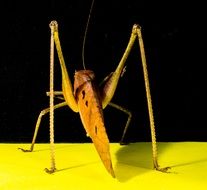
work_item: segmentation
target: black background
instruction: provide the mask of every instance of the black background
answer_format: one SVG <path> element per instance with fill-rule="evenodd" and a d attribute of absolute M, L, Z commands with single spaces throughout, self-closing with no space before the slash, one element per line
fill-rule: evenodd
<path fill-rule="evenodd" d="M 96 74 L 98 82 L 115 69 L 125 49 L 134 23 L 141 25 L 148 65 L 155 120 L 158 141 L 207 141 L 206 110 L 206 68 L 206 31 L 205 6 L 198 1 L 183 3 L 175 1 L 144 1 L 132 0 L 126 1 L 110 0 L 100 1 L 96 0 L 94 6 L 89 27 L 85 49 L 85 59 L 87 69 L 92 69 Z M 72 81 L 75 70 L 83 69 L 81 56 L 83 36 L 91 2 L 90 0 L 80 0 L 62 1 L 58 0 L 44 1 L 8 1 L 1 1 L 1 46 L 0 69 L 0 142 L 30 142 L 32 137 L 37 117 L 40 111 L 49 105 L 49 98 L 44 95 L 49 88 L 49 47 L 50 37 L 49 22 L 54 19 L 58 21 L 59 25 L 60 38 L 67 67 Z M 112 101 L 132 111 L 133 116 L 131 124 L 127 133 L 126 140 L 131 141 L 151 141 L 146 100 L 141 63 L 138 45 L 136 43 L 127 61 L 127 71 L 119 82 L 118 88 Z M 87 142 L 91 140 L 86 136 L 78 115 L 66 107 L 55 111 L 55 142 Z M 119 141 L 127 118 L 126 115 L 115 109 L 108 107 L 104 110 L 106 126 L 110 141 Z M 38 142 L 49 142 L 48 116 L 44 116 L 38 137 Z M 56 58 L 55 77 L 55 90 L 61 90 L 61 75 L 58 61 Z"/>

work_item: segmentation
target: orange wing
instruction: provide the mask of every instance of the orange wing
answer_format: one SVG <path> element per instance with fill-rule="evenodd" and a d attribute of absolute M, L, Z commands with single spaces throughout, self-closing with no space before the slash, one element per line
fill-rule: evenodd
<path fill-rule="evenodd" d="M 104 122 L 102 106 L 100 99 L 99 93 L 94 83 L 94 79 L 95 77 L 93 72 L 88 70 L 83 70 L 75 73 L 74 92 L 78 105 L 81 120 L 88 136 L 91 138 L 100 157 L 105 167 L 110 174 L 114 177 L 115 177 L 114 171 L 112 165 L 109 147 L 109 142 L 107 134 L 105 129 Z"/>

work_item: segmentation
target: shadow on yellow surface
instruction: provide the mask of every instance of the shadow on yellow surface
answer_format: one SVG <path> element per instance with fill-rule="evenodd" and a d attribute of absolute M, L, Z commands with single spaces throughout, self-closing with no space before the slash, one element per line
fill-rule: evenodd
<path fill-rule="evenodd" d="M 153 169 L 152 154 L 152 147 L 151 143 L 135 143 L 125 146 L 121 146 L 117 152 L 116 153 L 116 157 L 117 161 L 116 164 L 115 169 L 117 172 L 117 178 L 118 180 L 123 182 L 129 180 L 134 177 L 141 175 L 146 172 L 148 172 Z M 159 148 L 159 154 L 163 154 L 161 153 L 165 151 L 165 149 L 169 149 L 170 143 L 163 143 Z M 128 173 L 124 172 L 126 167 L 128 168 L 131 167 L 131 168 Z M 167 166 L 163 166 L 161 167 L 165 167 Z M 141 168 L 139 169 L 136 168 Z"/>
<path fill-rule="evenodd" d="M 58 171 L 52 175 L 45 173 L 43 168 L 50 167 L 50 148 L 49 144 L 36 144 L 34 153 L 22 153 L 17 147 L 29 148 L 29 144 L 0 144 L 0 189 L 12 190 L 22 189 L 20 190 L 29 189 L 76 189 L 95 189 L 99 190 L 114 189 L 120 190 L 125 189 L 143 189 L 141 190 L 150 189 L 156 190 L 159 189 L 169 190 L 180 189 L 207 189 L 207 143 L 193 142 L 183 142 L 181 143 L 158 143 L 159 161 L 161 167 L 171 166 L 171 173 L 164 173 L 153 170 L 152 160 L 151 143 L 134 143 L 129 145 L 121 146 L 115 142 L 110 145 L 113 165 L 116 175 L 115 179 L 111 177 L 105 169 L 92 143 L 80 144 L 56 144 L 55 149 L 57 167 Z"/>

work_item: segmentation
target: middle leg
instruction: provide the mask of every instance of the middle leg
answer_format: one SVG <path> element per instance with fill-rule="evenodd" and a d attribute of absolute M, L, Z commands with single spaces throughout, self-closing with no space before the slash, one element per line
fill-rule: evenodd
<path fill-rule="evenodd" d="M 39 128 L 42 118 L 45 114 L 49 113 L 50 109 L 51 108 L 47 108 L 43 110 L 42 110 L 39 115 L 37 120 L 34 133 L 31 146 L 30 149 L 28 149 L 18 148 L 24 152 L 32 152 L 34 148 L 34 146 L 36 139 Z M 67 104 L 64 100 L 64 102 L 59 103 L 55 105 L 54 104 L 54 109 L 56 109 L 67 105 Z"/>
<path fill-rule="evenodd" d="M 128 118 L 125 126 L 124 129 L 121 139 L 119 143 L 121 144 L 119 145 L 123 145 L 128 144 L 124 142 L 125 135 L 128 129 L 130 122 L 131 122 L 132 114 L 130 111 L 125 108 L 124 108 L 121 106 L 111 102 L 107 105 L 111 105 L 110 106 L 115 108 L 123 112 L 128 115 Z"/>

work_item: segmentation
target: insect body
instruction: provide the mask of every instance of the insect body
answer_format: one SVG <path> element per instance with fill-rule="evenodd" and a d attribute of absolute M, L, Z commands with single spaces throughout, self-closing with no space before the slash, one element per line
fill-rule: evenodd
<path fill-rule="evenodd" d="M 50 102 L 50 107 L 41 112 L 38 118 L 30 150 L 21 149 L 24 151 L 32 151 L 34 146 L 38 130 L 42 116 L 49 112 L 52 114 L 55 109 L 68 105 L 74 112 L 79 112 L 82 122 L 87 134 L 91 138 L 102 161 L 108 172 L 114 177 L 115 177 L 114 171 L 112 165 L 109 147 L 109 142 L 104 124 L 103 109 L 108 105 L 123 111 L 129 115 L 121 141 L 123 141 L 123 139 L 130 122 L 131 116 L 130 112 L 120 106 L 113 103 L 111 101 L 116 89 L 120 77 L 123 71 L 127 58 L 137 38 L 139 43 L 144 76 L 149 115 L 152 140 L 152 153 L 154 168 L 160 171 L 167 171 L 168 168 L 160 168 L 157 161 L 157 149 L 153 114 L 152 105 L 146 61 L 143 42 L 141 32 L 141 28 L 138 24 L 133 26 L 131 35 L 126 49 L 115 71 L 105 78 L 103 82 L 100 86 L 97 86 L 95 82 L 95 76 L 92 70 L 83 70 L 75 72 L 74 87 L 72 86 L 70 78 L 67 71 L 60 43 L 58 31 L 58 25 L 56 21 L 52 21 L 50 24 L 52 41 L 54 40 L 60 63 L 62 75 L 62 92 L 54 91 L 51 86 L 49 94 L 51 101 L 54 96 L 62 96 L 63 102 L 53 106 L 53 101 Z M 51 168 L 46 171 L 50 173 L 55 171 L 54 147 L 51 149 Z M 50 124 L 50 134 L 51 148 L 54 142 L 54 136 L 52 127 L 53 121 Z M 51 54 L 53 54 L 53 43 L 51 43 Z"/>
<path fill-rule="evenodd" d="M 95 76 L 93 72 L 94 71 L 86 70 L 82 70 L 75 73 L 74 88 L 74 95 L 77 101 L 79 113 L 80 113 L 81 120 L 85 129 L 87 134 L 92 140 L 102 161 L 106 168 L 113 177 L 115 176 L 114 173 L 112 166 L 109 149 L 109 142 L 106 131 L 105 130 L 101 98 L 100 93 L 95 83 Z"/>

